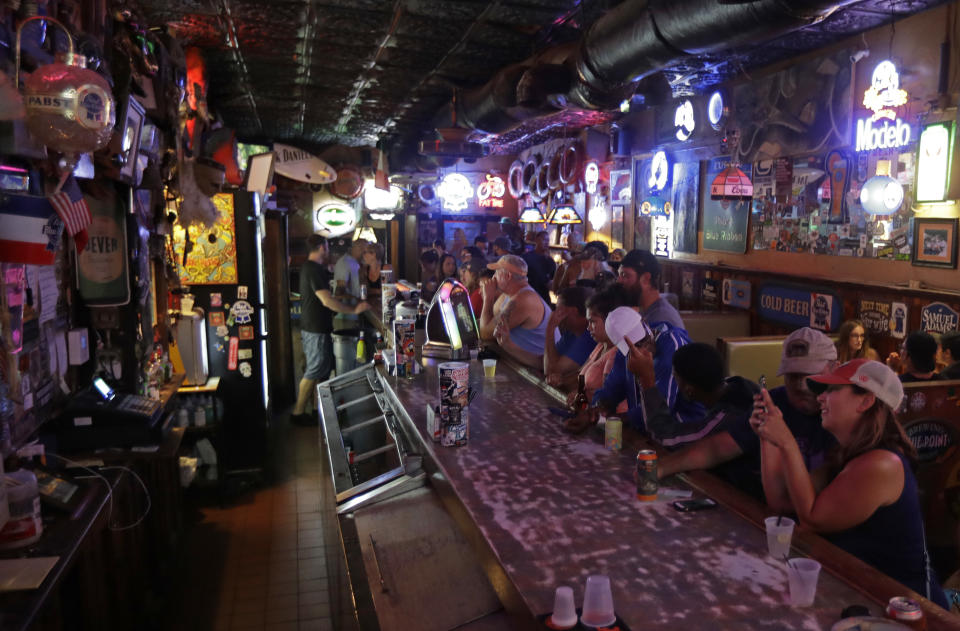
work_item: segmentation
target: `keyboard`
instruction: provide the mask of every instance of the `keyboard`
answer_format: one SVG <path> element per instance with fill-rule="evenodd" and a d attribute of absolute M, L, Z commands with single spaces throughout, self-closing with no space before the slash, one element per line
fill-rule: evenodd
<path fill-rule="evenodd" d="M 119 395 L 120 401 L 115 405 L 115 409 L 126 412 L 130 412 L 148 417 L 152 419 L 160 412 L 162 405 L 160 401 L 137 395 L 126 394 Z"/>

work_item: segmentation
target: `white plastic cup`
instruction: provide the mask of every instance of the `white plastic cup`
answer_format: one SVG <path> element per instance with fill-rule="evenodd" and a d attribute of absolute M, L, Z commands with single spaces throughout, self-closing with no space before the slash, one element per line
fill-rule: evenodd
<path fill-rule="evenodd" d="M 564 629 L 571 628 L 576 625 L 578 620 L 575 606 L 573 589 L 568 586 L 561 586 L 556 588 L 553 610 L 550 621 L 555 628 Z"/>
<path fill-rule="evenodd" d="M 804 607 L 811 606 L 815 599 L 819 573 L 822 565 L 814 560 L 806 558 L 794 558 L 788 560 L 788 576 L 791 605 L 798 607 Z"/>
<path fill-rule="evenodd" d="M 492 379 L 495 377 L 497 360 L 495 359 L 484 359 L 483 361 L 484 375 L 486 379 Z"/>
<path fill-rule="evenodd" d="M 773 516 L 765 519 L 768 548 L 770 556 L 778 560 L 782 560 L 788 557 L 795 523 L 791 518 Z"/>
<path fill-rule="evenodd" d="M 580 620 L 584 625 L 592 627 L 606 627 L 614 624 L 616 619 L 609 577 L 602 575 L 592 575 L 587 577 L 582 614 Z"/>

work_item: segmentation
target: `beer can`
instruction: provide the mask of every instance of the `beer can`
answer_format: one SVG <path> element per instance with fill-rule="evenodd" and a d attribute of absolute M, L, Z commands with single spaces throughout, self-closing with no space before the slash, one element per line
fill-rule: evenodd
<path fill-rule="evenodd" d="M 919 604 L 915 601 L 906 597 L 892 597 L 889 601 L 886 610 L 886 617 L 915 630 L 925 630 L 927 626 L 923 610 Z"/>
<path fill-rule="evenodd" d="M 362 300 L 366 300 L 368 296 L 368 286 L 365 284 L 361 284 L 360 289 L 360 299 Z"/>
<path fill-rule="evenodd" d="M 605 447 L 610 450 L 619 451 L 622 447 L 622 422 L 620 418 L 616 417 L 608 417 L 604 425 L 605 431 Z"/>
<path fill-rule="evenodd" d="M 652 450 L 640 450 L 637 455 L 637 499 L 641 501 L 653 501 L 657 499 L 658 491 L 657 456 L 656 452 Z"/>
<path fill-rule="evenodd" d="M 443 362 L 438 367 L 438 375 L 440 395 L 439 420 L 440 442 L 442 446 L 452 447 L 466 444 L 469 436 L 469 411 L 467 406 L 469 397 L 469 364 L 464 362 Z"/>
<path fill-rule="evenodd" d="M 394 322 L 394 337 L 396 349 L 397 376 L 411 379 L 416 375 L 415 364 L 415 321 L 411 319 L 399 319 Z"/>

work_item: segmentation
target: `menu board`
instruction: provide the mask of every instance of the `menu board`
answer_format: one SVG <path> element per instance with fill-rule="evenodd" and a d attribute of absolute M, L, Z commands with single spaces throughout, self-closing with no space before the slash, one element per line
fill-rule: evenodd
<path fill-rule="evenodd" d="M 703 249 L 744 254 L 747 246 L 748 224 L 751 205 L 751 200 L 715 200 L 710 197 L 710 185 L 720 172 L 730 166 L 730 157 L 718 157 L 709 161 L 704 185 L 701 192 L 703 212 Z M 750 165 L 740 165 L 740 169 L 749 177 L 751 173 Z"/>

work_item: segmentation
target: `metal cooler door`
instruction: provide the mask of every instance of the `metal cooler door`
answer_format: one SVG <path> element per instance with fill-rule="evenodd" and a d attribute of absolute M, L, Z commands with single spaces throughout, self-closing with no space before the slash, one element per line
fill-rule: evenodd
<path fill-rule="evenodd" d="M 355 529 L 341 527 L 344 533 L 355 531 L 361 552 L 363 567 L 381 631 L 427 631 L 469 628 L 468 623 L 479 620 L 503 609 L 470 545 L 443 506 L 437 493 L 429 487 L 422 487 L 340 516 L 341 523 L 351 522 Z"/>

